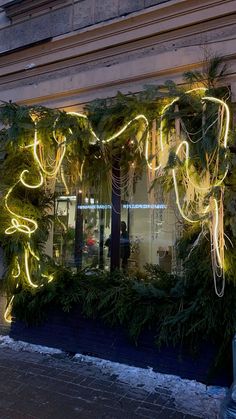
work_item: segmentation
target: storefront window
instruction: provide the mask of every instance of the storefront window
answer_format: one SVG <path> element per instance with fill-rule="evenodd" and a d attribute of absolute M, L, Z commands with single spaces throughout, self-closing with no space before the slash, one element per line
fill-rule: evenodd
<path fill-rule="evenodd" d="M 138 181 L 132 199 L 121 199 L 121 210 L 120 265 L 122 269 L 131 271 L 137 269 L 142 270 L 145 264 L 158 264 L 167 272 L 179 272 L 180 268 L 177 264 L 175 245 L 176 241 L 180 236 L 182 228 L 180 220 L 177 218 L 174 197 L 170 194 L 165 195 L 159 190 L 152 190 L 152 198 L 148 191 L 146 175 L 143 175 L 142 179 Z M 106 270 L 110 270 L 111 242 L 111 220 L 112 204 L 97 202 L 92 198 L 82 197 L 82 201 L 79 206 L 81 229 L 83 233 L 82 241 L 81 268 L 100 268 Z M 54 256 L 58 263 L 73 266 L 75 262 L 75 230 L 76 196 L 60 196 L 56 201 L 55 209 L 54 246 Z"/>
<path fill-rule="evenodd" d="M 54 230 L 53 239 L 53 252 L 54 260 L 59 264 L 69 266 L 73 265 L 74 261 L 74 255 L 75 233 L 75 220 L 76 196 L 61 196 L 56 199 L 55 204 Z"/>

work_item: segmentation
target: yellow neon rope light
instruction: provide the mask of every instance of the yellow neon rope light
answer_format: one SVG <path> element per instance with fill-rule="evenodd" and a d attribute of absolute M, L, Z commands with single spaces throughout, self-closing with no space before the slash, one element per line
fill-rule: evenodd
<path fill-rule="evenodd" d="M 48 283 L 52 282 L 54 279 L 54 277 L 51 273 L 50 275 L 42 274 L 41 276 L 48 279 Z"/>
<path fill-rule="evenodd" d="M 48 171 L 43 165 L 38 155 L 38 148 L 41 144 L 38 140 L 37 125 L 37 119 L 32 116 L 35 128 L 34 131 L 34 142 L 26 147 L 32 147 L 34 158 L 39 168 L 40 180 L 37 184 L 31 185 L 25 181 L 25 177 L 29 170 L 23 170 L 17 183 L 11 187 L 5 197 L 5 207 L 12 216 L 11 221 L 11 226 L 5 230 L 5 234 L 12 234 L 18 231 L 29 236 L 37 230 L 38 226 L 37 222 L 27 217 L 20 216 L 10 209 L 8 204 L 8 200 L 15 186 L 20 182 L 26 187 L 30 189 L 36 189 L 43 185 L 43 177 L 42 173 L 48 177 L 55 178 L 61 167 L 66 151 L 66 138 L 62 141 L 58 141 L 55 132 L 55 128 L 53 131 L 54 138 L 58 145 L 59 149 L 56 158 L 56 164 L 54 170 Z M 140 114 L 132 119 L 117 132 L 108 138 L 101 141 L 90 126 L 90 130 L 95 140 L 106 144 L 119 137 L 134 121 L 143 121 L 147 132 L 146 141 L 144 151 L 146 161 L 149 168 L 156 171 L 162 166 L 160 164 L 153 168 L 149 161 L 149 143 L 150 137 L 148 129 L 149 125 L 148 121 L 145 115 Z M 229 122 L 230 118 L 228 106 L 222 100 L 209 96 L 204 96 L 201 101 L 211 101 L 224 107 L 226 114 L 226 124 L 224 136 L 224 146 L 226 149 L 229 129 Z M 25 248 L 24 259 L 26 277 L 30 285 L 34 288 L 39 287 L 31 279 L 29 267 L 29 256 L 31 255 L 39 261 L 39 258 L 32 250 L 29 243 L 27 248 Z M 218 205 L 216 199 L 214 202 L 215 207 L 214 242 L 214 246 L 220 266 L 222 266 L 218 241 L 219 230 L 218 213 Z M 172 173 L 176 198 L 176 203 L 181 214 L 186 221 L 193 223 L 199 222 L 201 220 L 193 220 L 186 216 L 183 211 L 180 202 L 175 170 L 173 168 Z M 177 97 L 164 107 L 161 114 L 160 133 L 160 150 L 162 153 L 164 148 L 163 137 L 163 125 L 166 111 L 181 98 Z M 191 182 L 192 180 L 189 171 L 188 163 L 189 157 L 189 144 L 184 140 L 178 147 L 176 152 L 177 156 L 182 146 L 185 146 L 185 152 L 186 156 L 185 163 L 186 172 Z M 83 114 L 75 112 L 67 113 L 88 120 L 87 116 Z M 188 91 L 184 94 L 188 94 L 195 91 L 206 91 L 206 88 L 196 88 Z M 42 274 L 42 277 L 48 278 L 48 282 L 53 281 L 53 275 L 48 275 Z M 219 186 L 223 181 L 227 173 L 227 169 L 222 179 L 212 186 Z M 203 188 L 197 185 L 193 185 L 198 189 L 202 189 L 209 190 L 209 188 Z M 209 210 L 209 206 L 206 206 L 203 213 L 206 214 Z M 18 261 L 18 272 L 20 276 L 20 266 Z M 62 181 L 65 181 L 62 169 Z M 156 157 L 154 156 L 152 160 Z"/>
<path fill-rule="evenodd" d="M 67 113 L 69 114 L 69 115 L 81 117 L 82 118 L 88 120 L 88 117 L 86 115 L 76 112 L 71 112 L 73 111 Z M 97 136 L 95 132 L 93 130 L 91 126 L 90 127 L 90 131 L 94 138 L 99 142 L 101 141 Z"/>
<path fill-rule="evenodd" d="M 5 206 L 7 210 L 13 217 L 12 219 L 11 217 L 11 227 L 9 227 L 5 230 L 5 234 L 9 235 L 14 233 L 17 231 L 24 233 L 29 235 L 29 236 L 37 230 L 38 226 L 37 222 L 27 217 L 24 217 L 15 213 L 15 212 L 11 210 L 8 204 L 8 201 L 9 197 L 16 186 L 20 181 L 17 182 L 17 183 L 10 188 L 6 195 L 4 200 L 5 202 Z M 24 220 L 22 221 L 31 224 L 31 227 L 27 225 L 21 223 L 19 220 Z"/>
<path fill-rule="evenodd" d="M 38 288 L 38 285 L 32 282 L 29 268 L 29 251 L 26 247 L 24 253 L 25 270 L 26 275 L 29 285 L 34 288 Z"/>
<path fill-rule="evenodd" d="M 176 198 L 176 203 L 178 208 L 181 215 L 187 222 L 192 223 L 197 223 L 200 221 L 198 220 L 193 220 L 187 217 L 184 213 L 180 204 L 179 194 L 178 191 L 178 187 L 176 178 L 175 169 L 172 169 L 172 173 L 174 185 L 174 187 Z"/>
<path fill-rule="evenodd" d="M 164 106 L 161 113 L 160 124 L 160 152 L 163 152 L 164 148 L 163 135 L 163 121 L 165 117 L 166 111 L 175 103 L 180 99 L 180 96 L 179 96 L 175 98 L 169 103 Z M 162 164 L 161 163 L 155 167 L 151 166 L 153 165 L 149 163 L 149 155 L 148 157 L 149 151 L 149 139 L 150 137 L 148 132 L 145 148 L 145 158 L 148 166 L 150 170 L 152 170 L 155 172 L 159 170 L 162 166 Z M 198 87 L 200 88 L 194 88 L 185 92 L 185 94 L 189 94 L 196 91 L 201 91 L 205 92 L 207 89 L 203 87 Z M 153 159 L 157 156 L 155 156 L 151 158 Z"/>
<path fill-rule="evenodd" d="M 219 224 L 219 220 L 218 205 L 217 201 L 214 197 L 213 201 L 215 206 L 215 224 L 213 232 L 214 246 L 215 246 L 216 254 L 220 268 L 223 268 L 223 264 L 220 253 L 218 239 L 219 229 L 218 231 Z"/>
<path fill-rule="evenodd" d="M 211 96 L 205 96 L 207 97 L 203 97 L 202 100 L 206 100 L 211 101 L 215 103 L 219 104 L 223 106 L 226 112 L 226 125 L 224 139 L 224 148 L 227 148 L 228 136 L 229 132 L 230 118 L 230 113 L 228 105 L 222 100 Z"/>
<path fill-rule="evenodd" d="M 34 139 L 34 143 L 33 147 L 34 157 L 41 170 L 46 176 L 50 178 L 50 177 L 55 178 L 61 166 L 66 150 L 65 144 L 63 143 L 60 145 L 62 149 L 61 155 L 59 158 L 59 160 L 56 165 L 55 169 L 51 171 L 47 171 L 43 166 L 38 156 L 37 149 L 39 142 L 37 136 L 37 125 L 35 121 Z"/>
<path fill-rule="evenodd" d="M 224 271 L 224 238 L 223 240 L 224 233 L 222 230 L 223 226 L 219 222 L 219 209 L 217 200 L 213 197 L 213 209 L 208 204 L 203 210 L 203 218 L 207 213 L 211 214 L 211 219 L 209 219 L 209 228 L 212 233 L 212 265 L 215 291 L 218 296 L 222 297 L 224 293 L 225 282 Z M 207 193 L 215 187 L 222 184 L 228 172 L 228 166 L 227 166 L 222 178 L 212 183 L 211 185 L 204 187 L 193 182 L 192 178 L 189 172 L 189 145 L 187 141 L 182 141 L 177 148 L 176 153 L 177 156 L 182 147 L 185 147 L 185 160 L 184 164 L 188 180 L 196 190 L 203 191 Z M 226 115 L 226 119 L 224 131 L 223 145 L 226 151 L 228 138 L 230 121 L 230 113 L 228 105 L 223 100 L 210 96 L 203 96 L 201 101 L 209 101 L 218 104 L 224 108 Z M 194 223 L 202 221 L 201 215 L 198 220 L 193 220 L 186 216 L 180 204 L 178 188 L 175 169 L 172 169 L 172 174 L 176 199 L 176 204 L 181 215 L 187 222 Z M 173 104 L 179 100 L 179 96 L 169 104 L 164 107 L 161 115 L 160 134 L 161 151 L 163 151 L 163 120 L 165 117 L 166 112 Z M 221 291 L 217 290 L 217 278 L 222 278 L 223 281 Z M 206 91 L 206 88 L 196 88 L 185 93 L 187 94 L 199 90 Z M 156 170 L 160 168 L 160 164 L 156 169 Z M 220 272 L 216 271 L 219 267 Z M 147 156 L 147 147 L 146 149 L 146 158 Z M 220 142 L 220 135 L 219 137 L 218 136 Z"/>
<path fill-rule="evenodd" d="M 16 259 L 16 263 L 17 271 L 18 272 L 14 273 L 14 269 L 12 273 L 13 278 L 17 278 L 19 277 L 21 272 L 20 265 L 18 260 L 18 256 Z"/>
<path fill-rule="evenodd" d="M 223 106 L 226 112 L 226 124 L 224 136 L 224 140 L 223 144 L 225 149 L 227 148 L 228 137 L 230 121 L 230 113 L 228 105 L 223 101 L 217 98 L 211 97 L 212 96 L 208 97 L 203 97 L 202 100 L 207 100 Z M 208 190 L 221 185 L 226 177 L 228 172 L 229 167 L 227 165 L 226 169 L 222 178 L 217 182 L 212 183 L 212 185 L 205 187 L 198 185 L 193 182 L 189 173 L 188 164 L 186 164 L 186 172 L 189 180 L 196 189 L 201 190 Z M 189 156 L 189 145 L 185 140 L 186 150 L 186 163 L 188 162 Z"/>
<path fill-rule="evenodd" d="M 181 148 L 185 145 L 185 167 L 188 178 L 195 188 L 207 191 L 212 188 L 221 184 L 227 175 L 228 167 L 226 170 L 221 180 L 208 187 L 204 187 L 193 183 L 189 171 L 189 145 L 186 140 L 179 144 L 175 154 L 178 155 Z M 218 238 L 219 232 L 219 222 L 218 205 L 216 200 L 213 201 L 215 206 L 214 211 L 214 235 L 213 233 L 214 247 L 216 252 L 216 256 L 221 268 L 224 266 L 220 255 L 220 250 Z M 226 112 L 226 125 L 224 137 L 224 147 L 227 148 L 227 144 L 230 116 L 229 109 L 225 102 L 219 99 L 209 96 L 204 96 L 201 100 L 211 101 L 220 105 L 223 106 Z M 180 204 L 176 174 L 173 168 L 172 173 L 176 198 L 176 203 L 180 213 L 187 222 L 194 223 L 200 222 L 202 217 L 196 220 L 191 219 L 187 216 L 185 214 Z M 136 120 L 143 119 L 145 123 L 146 129 L 149 126 L 147 118 L 143 115 L 139 115 L 130 121 L 116 133 L 101 142 L 108 143 L 121 135 L 127 129 L 130 124 Z M 163 138 L 163 125 L 166 112 L 170 107 L 180 99 L 180 97 L 175 98 L 163 108 L 161 116 L 160 131 L 160 152 L 163 152 L 164 147 Z M 147 134 L 145 148 L 145 157 L 148 167 L 156 172 L 163 166 L 160 164 L 153 168 L 153 165 L 149 161 L 149 141 L 150 137 L 148 132 Z M 204 93 L 207 89 L 203 87 L 188 90 L 185 94 L 189 94 L 193 92 L 201 91 Z M 204 219 L 209 209 L 209 204 L 203 210 Z M 101 141 L 94 132 L 95 131 L 91 131 L 97 141 Z M 153 155 L 152 160 L 156 157 Z M 81 114 L 77 114 L 78 116 L 82 116 Z"/>
<path fill-rule="evenodd" d="M 40 174 L 40 179 L 39 183 L 38 183 L 34 185 L 29 185 L 29 184 L 25 182 L 24 177 L 25 174 L 30 172 L 28 171 L 30 170 L 25 169 L 27 170 L 23 170 L 20 176 L 20 180 L 22 184 L 26 187 L 30 189 L 36 189 L 43 185 L 43 177 L 41 173 Z"/>
<path fill-rule="evenodd" d="M 48 177 L 56 177 L 57 174 L 61 166 L 66 150 L 65 141 L 61 142 L 58 142 L 55 135 L 55 129 L 53 132 L 54 138 L 58 143 L 62 150 L 59 160 L 57 162 L 55 169 L 51 171 L 46 170 L 41 162 L 37 152 L 37 147 L 41 144 L 38 140 L 37 127 L 37 118 L 32 117 L 35 126 L 34 133 L 34 143 L 25 147 L 33 147 L 33 152 L 34 158 L 36 162 L 39 167 L 40 181 L 36 184 L 30 184 L 25 180 L 25 176 L 29 174 L 29 170 L 26 169 L 21 172 L 20 176 L 19 181 L 10 188 L 5 197 L 5 206 L 8 212 L 13 216 L 11 219 L 11 226 L 6 229 L 4 233 L 8 235 L 13 234 L 17 231 L 28 235 L 29 237 L 37 230 L 38 226 L 37 222 L 32 219 L 20 215 L 15 213 L 9 206 L 8 201 L 11 194 L 15 187 L 20 183 L 29 189 L 36 189 L 42 186 L 44 181 L 42 173 L 43 173 Z M 34 257 L 39 262 L 39 258 L 32 249 L 28 241 L 27 246 L 24 250 L 24 264 L 26 277 L 28 282 L 30 286 L 34 288 L 38 288 L 38 285 L 33 282 L 31 278 L 29 266 L 29 259 L 30 255 Z M 42 274 L 42 278 L 43 277 L 47 278 L 49 283 L 53 280 L 53 275 L 46 275 Z M 13 271 L 13 277 L 18 277 L 20 274 L 20 266 L 18 262 L 18 271 L 16 276 Z M 79 117 L 84 117 L 81 113 Z M 65 177 L 62 175 L 63 179 Z"/>
<path fill-rule="evenodd" d="M 14 299 L 14 295 L 13 295 L 10 300 L 8 304 L 7 305 L 6 309 L 4 313 L 4 320 L 8 323 L 10 324 L 12 322 L 11 318 L 9 320 L 9 316 L 11 317 L 11 313 L 12 303 Z"/>
<path fill-rule="evenodd" d="M 65 177 L 64 172 L 63 166 L 61 166 L 61 171 L 60 173 L 62 182 L 64 185 L 66 191 L 66 195 L 69 195 L 70 192 L 69 191 L 66 181 Z"/>
<path fill-rule="evenodd" d="M 115 133 L 111 136 L 106 139 L 102 140 L 98 137 L 92 128 L 90 126 L 90 131 L 94 137 L 98 142 L 107 143 L 108 143 L 119 137 L 120 135 L 124 133 L 127 128 L 135 121 L 143 120 L 147 129 L 149 127 L 149 123 L 147 119 L 144 114 L 140 114 L 138 115 L 132 119 L 117 132 Z M 88 120 L 87 116 L 76 112 L 68 112 L 68 114 L 77 116 Z"/>
<path fill-rule="evenodd" d="M 116 133 L 112 135 L 112 136 L 105 140 L 102 140 L 103 143 L 108 143 L 117 138 L 123 133 L 125 132 L 125 131 L 134 121 L 143 120 L 145 124 L 146 128 L 148 128 L 149 124 L 147 119 L 143 114 L 139 114 L 141 115 L 138 115 L 131 120 L 123 127 Z"/>
<path fill-rule="evenodd" d="M 21 172 L 19 181 L 17 182 L 10 188 L 5 197 L 5 206 L 8 212 L 13 216 L 11 219 L 11 226 L 6 229 L 5 232 L 6 235 L 11 235 L 18 231 L 27 235 L 30 237 L 38 228 L 38 223 L 32 219 L 20 215 L 14 212 L 9 206 L 8 201 L 11 194 L 15 187 L 20 183 L 29 189 L 35 189 L 40 187 L 43 183 L 43 177 L 40 171 L 40 180 L 37 184 L 31 185 L 24 180 L 24 176 L 30 172 L 26 169 Z M 29 253 L 39 262 L 39 258 L 32 249 L 29 242 L 24 250 L 24 265 L 26 277 L 28 282 L 30 286 L 34 288 L 38 288 L 38 285 L 33 282 L 31 278 L 29 267 Z M 21 269 L 17 258 L 17 273 L 15 273 L 13 269 L 12 276 L 15 278 L 19 277 L 21 273 Z M 9 303 L 5 316 L 7 319 L 10 305 Z M 53 279 L 51 275 L 49 278 L 49 283 Z M 22 224 L 26 222 L 28 224 Z"/>
<path fill-rule="evenodd" d="M 28 248 L 31 255 L 38 261 L 41 260 L 39 258 L 32 249 L 29 243 L 28 244 Z"/>

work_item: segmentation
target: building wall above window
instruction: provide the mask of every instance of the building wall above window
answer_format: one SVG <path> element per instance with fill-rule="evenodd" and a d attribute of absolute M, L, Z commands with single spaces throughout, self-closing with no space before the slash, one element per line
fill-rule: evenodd
<path fill-rule="evenodd" d="M 33 44 L 46 39 L 78 30 L 103 22 L 122 17 L 154 6 L 169 2 L 171 0 L 14 0 L 8 1 L 4 0 L 0 0 L 0 53 L 4 53 Z"/>
<path fill-rule="evenodd" d="M 24 20 L 29 18 L 46 12 L 53 8 L 61 7 L 63 4 L 68 3 L 68 0 L 12 0 L 10 1 L 6 1 L 2 4 L 2 8 L 3 8 L 8 18 L 13 22 Z"/>

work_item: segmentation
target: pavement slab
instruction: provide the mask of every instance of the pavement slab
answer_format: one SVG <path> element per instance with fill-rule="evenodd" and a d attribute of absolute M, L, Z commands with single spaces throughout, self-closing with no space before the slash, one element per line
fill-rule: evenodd
<path fill-rule="evenodd" d="M 164 419 L 193 419 L 208 417 L 203 415 L 197 416 L 181 411 L 181 407 L 177 405 L 170 391 L 164 388 L 157 388 L 151 392 L 141 386 L 136 387 L 120 381 L 116 374 L 107 374 L 91 362 L 72 358 L 66 354 L 52 355 L 22 351 L 17 351 L 7 347 L 0 347 L 0 418 L 5 419 L 71 419 L 75 418 L 84 419 L 133 419 L 137 418 Z"/>

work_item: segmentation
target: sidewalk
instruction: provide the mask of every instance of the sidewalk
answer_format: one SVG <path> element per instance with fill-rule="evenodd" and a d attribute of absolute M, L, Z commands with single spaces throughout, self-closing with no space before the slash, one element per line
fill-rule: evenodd
<path fill-rule="evenodd" d="M 218 416 L 211 410 L 215 403 L 215 413 L 219 408 L 220 400 L 212 398 L 204 399 L 205 405 L 198 397 L 197 392 L 191 401 L 192 405 L 202 403 L 202 414 L 192 414 L 186 410 L 183 403 L 178 403 L 178 399 L 165 385 L 154 387 L 155 381 L 155 373 L 144 370 L 102 361 L 94 362 L 93 358 L 77 356 L 73 358 L 63 353 L 45 354 L 23 350 L 16 345 L 15 349 L 6 346 L 3 341 L 0 345 L 0 418 L 8 419 L 27 419 L 32 418 L 45 419 L 49 418 L 64 419 L 130 419 L 134 418 L 185 419 L 193 419 L 198 417 L 214 419 Z M 209 405 L 209 414 L 205 411 Z"/>

